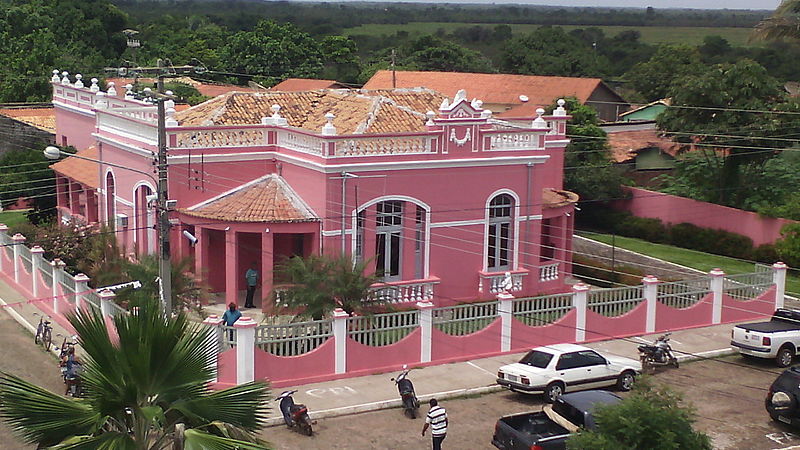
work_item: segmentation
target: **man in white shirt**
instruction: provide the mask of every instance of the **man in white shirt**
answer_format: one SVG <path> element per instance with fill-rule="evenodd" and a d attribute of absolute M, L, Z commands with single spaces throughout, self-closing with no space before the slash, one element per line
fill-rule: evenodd
<path fill-rule="evenodd" d="M 434 398 L 429 401 L 430 407 L 431 407 L 427 415 L 425 423 L 422 430 L 422 436 L 424 436 L 428 428 L 431 427 L 432 443 L 433 450 L 441 450 L 441 445 L 446 436 L 448 423 L 447 414 L 445 408 L 438 406 L 438 401 Z"/>

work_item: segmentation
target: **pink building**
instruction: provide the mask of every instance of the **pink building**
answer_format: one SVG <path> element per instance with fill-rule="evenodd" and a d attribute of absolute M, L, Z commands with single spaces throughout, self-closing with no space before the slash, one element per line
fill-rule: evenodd
<path fill-rule="evenodd" d="M 564 290 L 563 280 L 571 271 L 570 254 L 575 194 L 561 190 L 567 113 L 561 106 L 549 117 L 540 110 L 525 128 L 495 119 L 479 100 L 468 100 L 463 89 L 452 100 L 426 88 L 389 90 L 324 90 L 297 92 L 231 92 L 177 113 L 167 104 L 168 194 L 177 203 L 171 215 L 173 256 L 193 256 L 196 268 L 215 292 L 224 293 L 227 301 L 238 301 L 245 286 L 244 272 L 254 262 L 261 273 L 259 299 L 275 287 L 273 269 L 285 258 L 297 255 L 344 253 L 371 263 L 383 279 L 379 294 L 399 305 L 428 299 L 442 305 L 494 298 L 510 272 L 511 290 L 517 297 Z M 156 189 L 154 170 L 157 142 L 156 107 L 110 88 L 108 93 L 58 74 L 52 77 L 58 143 L 82 149 L 84 155 L 132 170 L 70 158 L 55 164 L 61 220 L 104 221 L 116 227 L 118 240 L 128 253 L 156 251 L 155 214 L 148 201 Z M 185 234 L 197 237 L 194 246 Z"/>

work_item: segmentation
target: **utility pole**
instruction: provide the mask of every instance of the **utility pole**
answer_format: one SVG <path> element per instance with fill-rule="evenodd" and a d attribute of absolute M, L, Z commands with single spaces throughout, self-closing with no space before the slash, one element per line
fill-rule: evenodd
<path fill-rule="evenodd" d="M 158 183 L 157 189 L 158 201 L 158 223 L 159 245 L 159 274 L 163 297 L 163 306 L 168 317 L 171 315 L 173 307 L 172 300 L 171 275 L 169 210 L 167 206 L 168 196 L 167 169 L 167 155 L 164 95 L 164 75 L 159 73 L 157 87 L 158 94 L 157 101 L 158 152 L 157 157 Z"/>
<path fill-rule="evenodd" d="M 395 65 L 396 61 L 396 50 L 392 49 L 391 57 L 392 79 L 392 88 L 396 90 L 396 69 Z"/>

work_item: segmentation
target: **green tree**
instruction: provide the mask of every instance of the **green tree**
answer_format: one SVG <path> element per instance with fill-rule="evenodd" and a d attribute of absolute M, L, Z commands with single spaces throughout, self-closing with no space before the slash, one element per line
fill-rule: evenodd
<path fill-rule="evenodd" d="M 560 27 L 543 26 L 527 35 L 513 38 L 507 41 L 503 47 L 501 62 L 501 68 L 504 72 L 522 74 L 582 77 L 596 77 L 602 75 L 601 67 L 605 66 L 608 62 L 600 62 L 601 57 L 588 46 L 577 38 L 567 33 Z"/>
<path fill-rule="evenodd" d="M 298 257 L 289 258 L 278 267 L 278 278 L 289 285 L 288 289 L 273 293 L 277 305 L 285 304 L 299 311 L 298 317 L 309 317 L 317 320 L 332 312 L 335 308 L 340 307 L 350 314 L 367 311 L 378 304 L 374 297 L 371 286 L 378 280 L 374 274 L 367 274 L 368 262 L 359 262 L 353 263 L 349 257 L 319 255 L 312 255 L 304 258 Z"/>
<path fill-rule="evenodd" d="M 795 40 L 800 39 L 800 1 L 796 0 L 784 0 L 770 17 L 763 20 L 756 25 L 753 37 L 758 39 L 769 40 L 775 40 L 788 39 Z"/>
<path fill-rule="evenodd" d="M 0 201 L 3 206 L 7 206 L 21 198 L 31 199 L 34 209 L 27 214 L 32 223 L 45 223 L 55 218 L 56 197 L 55 199 L 54 172 L 48 166 L 48 162 L 43 160 L 41 152 L 45 143 L 34 143 L 42 146 L 31 148 L 21 148 L 7 152 L 0 157 Z"/>
<path fill-rule="evenodd" d="M 75 449 L 135 449 L 150 450 L 183 449 L 266 449 L 254 434 L 265 424 L 268 390 L 263 382 L 253 382 L 220 391 L 212 391 L 208 384 L 214 380 L 216 369 L 216 343 L 211 337 L 211 330 L 189 321 L 183 313 L 169 319 L 161 313 L 157 303 L 153 301 L 135 314 L 116 316 L 113 320 L 117 338 L 111 337 L 104 318 L 97 312 L 82 312 L 69 317 L 85 353 L 82 383 L 86 391 L 86 398 L 69 399 L 6 373 L 0 374 L 0 412 L 3 418 L 24 441 L 42 448 Z"/>
<path fill-rule="evenodd" d="M 781 238 L 777 241 L 775 243 L 776 250 L 780 258 L 791 267 L 800 267 L 800 224 L 787 224 L 782 227 L 781 232 Z"/>
<path fill-rule="evenodd" d="M 656 52 L 649 60 L 636 64 L 625 76 L 632 87 L 637 91 L 648 101 L 654 101 L 668 97 L 674 82 L 679 81 L 683 84 L 683 80 L 687 75 L 697 72 L 699 67 L 703 66 L 699 53 L 696 48 L 685 45 L 665 45 L 658 48 Z"/>
<path fill-rule="evenodd" d="M 578 433 L 571 436 L 567 442 L 567 449 L 615 450 L 619 449 L 638 450 L 710 450 L 712 446 L 708 436 L 693 429 L 694 411 L 691 407 L 684 404 L 680 395 L 667 387 L 657 387 L 645 378 L 641 378 L 636 384 L 631 394 L 617 404 L 600 407 L 594 414 L 597 426 L 595 430 Z"/>
<path fill-rule="evenodd" d="M 137 280 L 142 283 L 142 287 L 138 289 L 127 288 L 117 291 L 117 302 L 127 302 L 129 307 L 147 305 L 151 300 L 160 300 L 160 289 L 155 280 L 159 275 L 159 256 L 151 254 L 139 256 L 137 261 L 123 260 L 119 280 L 108 280 L 109 283 L 118 282 L 124 282 Z M 206 298 L 208 291 L 191 272 L 193 261 L 189 256 L 171 263 L 171 285 L 173 300 L 173 307 L 178 310 L 198 309 L 201 301 Z M 111 263 L 115 263 L 112 258 Z"/>

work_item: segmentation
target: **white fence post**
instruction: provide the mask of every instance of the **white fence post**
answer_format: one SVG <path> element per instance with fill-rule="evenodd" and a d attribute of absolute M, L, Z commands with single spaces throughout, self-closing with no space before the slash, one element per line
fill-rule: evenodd
<path fill-rule="evenodd" d="M 647 275 L 642 279 L 643 285 L 643 293 L 646 304 L 646 333 L 652 333 L 655 331 L 656 323 L 656 308 L 658 292 L 658 285 L 659 281 L 654 275 Z"/>
<path fill-rule="evenodd" d="M 349 316 L 347 312 L 340 308 L 336 308 L 333 313 L 334 322 L 333 324 L 333 328 L 335 343 L 335 374 L 346 373 L 346 354 L 347 332 L 347 319 Z"/>
<path fill-rule="evenodd" d="M 709 272 L 710 278 L 710 287 L 713 296 L 712 307 L 712 324 L 719 324 L 722 320 L 722 304 L 724 281 L 725 272 L 718 268 L 714 268 Z"/>
<path fill-rule="evenodd" d="M 84 297 L 89 289 L 88 283 L 90 279 L 88 276 L 82 273 L 79 273 L 74 276 L 75 286 L 75 306 L 76 312 L 82 310 L 83 306 L 83 301 Z"/>
<path fill-rule="evenodd" d="M 775 299 L 775 307 L 776 309 L 784 307 L 785 295 L 785 285 L 788 266 L 782 262 L 776 262 L 773 266 L 773 282 L 776 286 Z"/>
<path fill-rule="evenodd" d="M 18 287 L 19 284 L 20 258 L 19 252 L 20 253 L 19 249 L 22 244 L 23 246 L 26 239 L 22 234 L 17 233 L 12 237 L 13 245 L 13 254 L 14 280 Z"/>
<path fill-rule="evenodd" d="M 237 384 L 243 384 L 255 380 L 255 330 L 258 324 L 249 317 L 242 317 L 232 325 L 236 330 L 236 376 Z"/>
<path fill-rule="evenodd" d="M 60 296 L 58 292 L 59 280 L 64 274 L 63 269 L 66 265 L 65 263 L 58 258 L 56 258 L 51 261 L 52 271 L 53 293 L 53 301 L 52 308 L 55 314 L 59 314 L 60 306 L 60 301 L 59 303 Z"/>
<path fill-rule="evenodd" d="M 36 255 L 41 256 L 45 251 L 44 249 L 37 245 L 31 248 L 31 259 L 32 291 L 34 298 L 38 298 L 39 293 L 39 289 L 37 279 L 39 277 L 40 269 L 40 264 L 41 258 Z"/>
<path fill-rule="evenodd" d="M 511 329 L 513 313 L 513 302 L 514 296 L 506 291 L 497 295 L 498 303 L 498 314 L 501 320 L 501 337 L 500 348 L 501 352 L 507 352 L 511 350 Z"/>
<path fill-rule="evenodd" d="M 432 318 L 432 310 L 435 306 L 429 301 L 422 302 L 417 302 L 416 306 L 419 311 L 419 324 L 421 332 L 420 362 L 426 363 L 431 361 L 432 337 L 432 327 L 433 323 Z"/>
<path fill-rule="evenodd" d="M 113 302 L 116 295 L 113 291 L 106 289 L 98 293 L 100 300 L 100 306 L 101 314 L 104 319 L 107 317 L 113 317 L 111 302 Z"/>
<path fill-rule="evenodd" d="M 573 292 L 572 300 L 573 306 L 576 310 L 576 318 L 575 341 L 578 342 L 583 342 L 586 338 L 586 314 L 589 286 L 583 283 L 578 283 L 572 286 Z"/>
<path fill-rule="evenodd" d="M 6 236 L 8 231 L 8 227 L 6 224 L 0 223 L 0 233 L 2 234 L 6 234 Z M 0 272 L 4 272 L 4 255 L 0 253 Z M 0 249 L 0 251 L 4 251 L 6 249 Z"/>
<path fill-rule="evenodd" d="M 217 368 L 215 377 L 215 381 L 219 382 L 219 367 L 218 356 L 221 350 L 223 334 L 223 330 L 221 326 L 223 320 L 217 315 L 211 314 L 201 323 L 211 328 L 209 335 L 209 339 L 214 343 L 215 353 L 214 351 L 215 359 L 215 365 Z"/>

